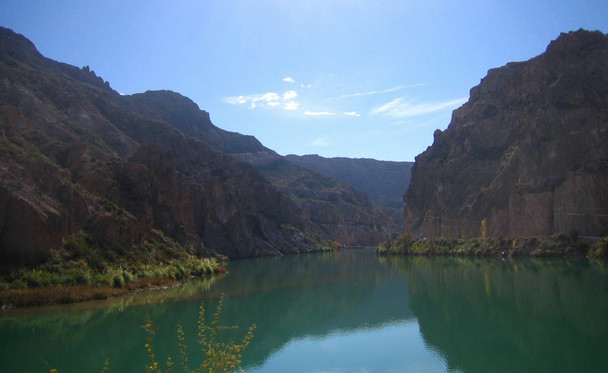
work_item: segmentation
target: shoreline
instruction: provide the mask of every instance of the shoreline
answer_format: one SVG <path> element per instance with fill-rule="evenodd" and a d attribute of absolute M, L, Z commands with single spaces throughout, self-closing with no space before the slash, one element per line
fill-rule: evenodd
<path fill-rule="evenodd" d="M 413 239 L 410 235 L 405 235 L 398 238 L 381 243 L 376 251 L 377 255 L 404 255 L 449 256 L 478 256 L 501 257 L 528 257 L 537 258 L 541 257 L 554 258 L 608 258 L 608 236 L 593 243 L 586 242 L 580 239 L 575 235 L 562 235 L 522 237 L 453 238 Z"/>
<path fill-rule="evenodd" d="M 9 289 L 0 291 L 0 313 L 4 310 L 11 310 L 60 304 L 72 304 L 96 300 L 105 300 L 124 296 L 143 291 L 150 291 L 163 290 L 175 287 L 181 286 L 185 280 L 193 278 L 225 273 L 228 272 L 226 268 L 221 266 L 214 266 L 212 274 L 205 274 L 201 276 L 190 276 L 184 279 L 179 280 L 171 277 L 161 276 L 144 277 L 126 283 L 123 287 L 119 287 L 97 284 L 84 285 L 50 286 L 27 288 Z"/>

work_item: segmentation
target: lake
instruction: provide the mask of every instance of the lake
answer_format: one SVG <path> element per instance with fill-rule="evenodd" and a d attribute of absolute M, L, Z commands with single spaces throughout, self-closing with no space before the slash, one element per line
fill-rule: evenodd
<path fill-rule="evenodd" d="M 199 306 L 204 305 L 210 319 L 220 296 L 224 294 L 222 324 L 240 326 L 227 337 L 240 340 L 250 324 L 257 324 L 253 339 L 242 357 L 245 372 L 599 372 L 608 372 L 608 262 L 560 259 L 507 259 L 485 258 L 401 257 L 377 258 L 372 250 L 357 249 L 329 253 L 242 260 L 229 263 L 229 274 L 213 278 L 193 280 L 175 289 L 143 292 L 114 300 L 0 312 L 0 370 L 7 372 L 48 372 L 42 358 L 61 372 L 100 372 L 107 358 L 113 372 L 143 372 L 148 358 L 144 347 L 146 334 L 141 326 L 150 318 L 156 330 L 153 344 L 162 368 L 168 355 L 176 362 L 173 372 L 181 372 L 176 328 L 179 321 L 185 325 L 190 362 L 197 363 L 197 325 Z"/>

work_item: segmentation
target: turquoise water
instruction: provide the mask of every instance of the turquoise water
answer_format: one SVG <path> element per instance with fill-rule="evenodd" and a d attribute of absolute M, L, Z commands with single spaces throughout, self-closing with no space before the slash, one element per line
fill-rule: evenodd
<path fill-rule="evenodd" d="M 369 249 L 333 253 L 244 260 L 231 262 L 228 275 L 204 280 L 195 280 L 179 288 L 136 294 L 118 300 L 0 312 L 0 372 L 48 372 L 41 358 L 61 372 L 100 372 L 106 359 L 110 360 L 112 372 L 143 372 L 148 357 L 144 348 L 146 333 L 141 327 L 150 318 L 157 329 L 153 345 L 162 367 L 168 355 L 179 361 L 176 327 L 179 321 L 185 325 L 191 365 L 198 363 L 196 323 L 200 304 L 213 312 L 222 293 L 225 298 L 221 324 L 239 326 L 238 330 L 226 332 L 226 338 L 241 339 L 250 324 L 257 324 L 253 340 L 243 356 L 243 368 L 250 372 L 608 372 L 608 266 L 606 262 L 589 262 L 585 260 L 517 260 L 462 258 L 377 258 Z M 183 371 L 177 362 L 174 371 Z"/>

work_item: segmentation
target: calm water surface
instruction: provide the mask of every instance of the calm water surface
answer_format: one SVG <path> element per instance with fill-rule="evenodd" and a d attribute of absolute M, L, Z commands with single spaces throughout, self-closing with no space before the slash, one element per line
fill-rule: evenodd
<path fill-rule="evenodd" d="M 377 258 L 369 249 L 333 253 L 246 260 L 230 263 L 230 274 L 212 279 L 194 281 L 175 289 L 138 294 L 116 300 L 0 313 L 0 372 L 45 372 L 41 358 L 61 372 L 100 372 L 105 359 L 110 359 L 112 372 L 143 372 L 147 357 L 144 347 L 146 334 L 141 326 L 148 319 L 153 320 L 157 329 L 153 345 L 162 363 L 168 356 L 179 359 L 176 340 L 176 325 L 181 321 L 186 327 L 186 339 L 193 365 L 198 362 L 196 321 L 200 304 L 213 311 L 221 294 L 225 295 L 222 324 L 240 326 L 226 338 L 241 339 L 250 324 L 258 324 L 254 337 L 243 358 L 243 367 L 250 372 L 608 372 L 608 263 L 582 260 L 517 260 L 458 258 Z M 182 371 L 178 362 L 173 371 Z"/>

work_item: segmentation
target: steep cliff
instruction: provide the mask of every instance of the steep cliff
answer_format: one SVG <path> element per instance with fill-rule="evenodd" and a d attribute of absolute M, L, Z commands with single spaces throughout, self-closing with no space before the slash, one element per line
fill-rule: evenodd
<path fill-rule="evenodd" d="M 400 230 L 394 220 L 374 205 L 367 194 L 355 189 L 344 180 L 321 174 L 310 169 L 291 163 L 275 152 L 265 147 L 254 137 L 223 130 L 212 124 L 208 113 L 202 110 L 191 100 L 177 93 L 168 91 L 150 91 L 122 98 L 129 109 L 143 115 L 159 118 L 183 132 L 207 143 L 216 149 L 231 154 L 255 167 L 261 174 L 286 195 L 298 206 L 304 218 L 318 227 L 322 238 L 329 240 L 336 240 L 346 245 L 376 245 L 381 241 L 389 238 Z M 369 180 L 369 183 L 383 184 L 378 180 Z M 399 211 L 398 222 L 403 220 Z M 397 207 L 401 209 L 402 203 Z"/>
<path fill-rule="evenodd" d="M 608 36 L 601 33 L 581 30 L 561 35 L 549 45 L 544 53 L 526 62 L 510 63 L 503 67 L 490 70 L 480 84 L 471 90 L 469 102 L 453 112 L 452 120 L 445 132 L 436 131 L 433 145 L 416 158 L 410 186 L 405 196 L 406 207 L 404 212 L 407 231 L 415 236 L 480 236 L 483 221 L 487 236 L 512 236 L 578 232 L 585 236 L 604 236 L 608 234 Z"/>
<path fill-rule="evenodd" d="M 129 101 L 119 94 L 87 67 L 81 69 L 44 58 L 29 40 L 5 28 L 0 28 L 0 261 L 3 266 L 36 264 L 44 261 L 72 235 L 83 232 L 98 247 L 119 254 L 131 251 L 150 238 L 188 251 L 208 255 L 214 251 L 233 258 L 314 250 L 317 246 L 313 239 L 319 229 L 302 217 L 299 208 L 248 164 L 214 149 L 206 143 L 181 132 L 154 113 L 139 113 L 129 109 Z"/>

